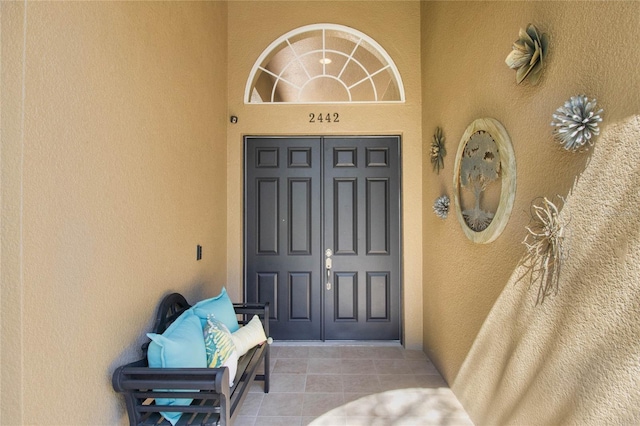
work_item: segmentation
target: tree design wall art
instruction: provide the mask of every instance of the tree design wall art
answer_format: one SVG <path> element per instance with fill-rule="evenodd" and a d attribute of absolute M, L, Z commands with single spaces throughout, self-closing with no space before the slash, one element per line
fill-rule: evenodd
<path fill-rule="evenodd" d="M 478 232 L 482 231 L 488 227 L 494 217 L 494 213 L 482 210 L 480 206 L 480 201 L 482 194 L 487 188 L 492 183 L 500 177 L 500 159 L 497 146 L 490 134 L 483 130 L 479 130 L 470 137 L 464 148 L 461 161 L 460 183 L 462 187 L 473 192 L 475 199 L 475 204 L 473 209 L 464 210 L 462 213 L 466 223 L 473 230 Z"/>
<path fill-rule="evenodd" d="M 502 124 L 490 117 L 476 120 L 468 126 L 461 140 L 455 161 L 454 180 L 454 195 L 456 214 L 467 237 L 477 243 L 488 243 L 496 239 L 506 226 L 514 202 L 516 177 L 515 172 L 515 158 L 510 139 Z M 483 205 L 483 198 L 488 190 L 499 186 L 499 198 L 496 209 Z M 465 204 L 463 200 L 465 193 L 472 195 L 472 201 Z"/>

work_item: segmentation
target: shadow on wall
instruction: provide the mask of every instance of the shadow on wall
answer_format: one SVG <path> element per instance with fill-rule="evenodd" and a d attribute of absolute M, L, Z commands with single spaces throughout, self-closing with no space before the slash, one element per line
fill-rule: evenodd
<path fill-rule="evenodd" d="M 109 365 L 103 376 L 104 380 L 103 384 L 107 387 L 109 392 L 113 395 L 112 404 L 111 423 L 120 423 L 124 422 L 127 417 L 127 412 L 124 398 L 113 389 L 112 381 L 114 372 L 119 366 L 133 362 L 145 357 L 146 353 L 143 349 L 144 345 L 148 344 L 150 340 L 145 333 L 153 331 L 157 315 L 160 302 L 167 296 L 172 293 L 181 290 L 191 305 L 198 301 L 213 296 L 206 296 L 206 294 L 211 293 L 207 284 L 198 280 L 196 280 L 187 286 L 187 290 L 182 290 L 175 288 L 164 291 L 160 296 L 158 300 L 145 300 L 147 309 L 144 315 L 139 315 L 135 318 L 144 318 L 144 323 L 131 319 L 132 324 L 137 325 L 134 332 L 130 332 L 136 338 L 127 344 L 113 361 Z M 214 291 L 214 295 L 219 293 Z"/>
<path fill-rule="evenodd" d="M 633 116 L 616 124 L 607 126 L 596 142 L 591 160 L 569 194 L 560 215 L 570 219 L 566 244 L 568 255 L 563 262 L 557 293 L 536 306 L 537 287 L 517 278 L 527 274 L 526 265 L 518 266 L 486 320 L 452 385 L 453 391 L 476 424 L 640 424 L 640 337 L 640 204 L 640 116 Z"/>

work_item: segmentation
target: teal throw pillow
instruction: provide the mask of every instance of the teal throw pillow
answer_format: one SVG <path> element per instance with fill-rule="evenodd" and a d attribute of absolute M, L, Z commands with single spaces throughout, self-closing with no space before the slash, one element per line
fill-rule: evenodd
<path fill-rule="evenodd" d="M 198 302 L 192 308 L 195 314 L 200 318 L 203 329 L 204 327 L 208 316 L 212 314 L 227 327 L 230 332 L 233 332 L 239 329 L 239 326 L 233 305 L 224 287 L 218 296 Z"/>
<path fill-rule="evenodd" d="M 146 334 L 151 340 L 147 353 L 149 367 L 154 368 L 206 368 L 207 364 L 206 353 L 200 319 L 189 309 L 177 318 L 167 329 L 163 334 L 150 333 Z M 159 405 L 191 405 L 192 399 L 186 398 L 158 398 L 155 402 Z M 172 413 L 167 412 L 161 414 L 174 425 L 183 413 L 178 412 Z"/>

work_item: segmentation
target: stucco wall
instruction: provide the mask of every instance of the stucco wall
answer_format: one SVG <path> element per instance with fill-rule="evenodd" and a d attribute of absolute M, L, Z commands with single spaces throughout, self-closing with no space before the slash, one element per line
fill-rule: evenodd
<path fill-rule="evenodd" d="M 403 139 L 403 259 L 405 344 L 410 347 L 424 346 L 476 421 L 524 423 L 534 418 L 545 423 L 595 422 L 619 412 L 619 421 L 638 422 L 638 386 L 630 379 L 637 376 L 638 282 L 637 161 L 640 51 L 633 46 L 640 26 L 639 3 L 516 2 L 240 2 L 49 3 L 0 2 L 1 60 L 2 224 L 1 269 L 0 424 L 50 424 L 52 418 L 78 424 L 94 423 L 96 412 L 106 424 L 124 421 L 122 402 L 111 390 L 110 374 L 117 365 L 135 359 L 161 294 L 180 290 L 193 300 L 216 293 L 225 280 L 235 301 L 242 297 L 242 136 L 249 134 L 401 134 Z M 406 105 L 340 106 L 341 123 L 308 123 L 313 107 L 243 105 L 242 92 L 253 62 L 270 42 L 295 27 L 320 22 L 343 24 L 367 33 L 387 50 L 400 70 L 407 95 Z M 512 138 L 517 161 L 517 186 L 514 210 L 503 235 L 490 245 L 475 245 L 466 239 L 453 215 L 443 222 L 430 212 L 435 197 L 452 191 L 453 161 L 461 135 L 473 119 L 487 116 L 501 120 Z M 580 175 L 566 208 L 573 228 L 572 246 L 558 296 L 533 309 L 535 293 L 512 279 L 522 254 L 529 201 L 538 196 L 567 195 Z M 551 113 L 572 95 L 585 92 L 605 108 L 604 132 L 592 154 L 570 154 L 554 146 L 550 133 Z M 539 87 L 515 86 L 515 73 L 503 64 L 519 28 L 533 21 L 551 37 L 550 57 Z M 444 127 L 448 152 L 441 175 L 433 174 L 426 149 L 436 125 Z M 195 262 L 195 244 L 204 246 L 204 260 Z M 230 114 L 240 117 L 237 125 L 227 123 Z"/>
<path fill-rule="evenodd" d="M 536 307 L 534 302 L 536 287 L 528 288 L 528 269 L 524 264 L 517 267 L 481 329 L 453 384 L 454 391 L 477 424 L 609 424 L 630 425 L 640 423 L 640 342 L 638 338 L 640 325 L 640 218 L 637 213 L 640 206 L 640 114 L 607 126 L 594 150 L 590 163 L 567 198 L 561 217 L 567 224 L 565 242 L 569 257 L 563 262 L 558 295 Z"/>
<path fill-rule="evenodd" d="M 631 2 L 516 2 L 426 2 L 422 10 L 423 100 L 425 141 L 441 125 L 447 138 L 445 168 L 438 176 L 431 171 L 427 149 L 424 156 L 424 325 L 425 347 L 476 423 L 485 424 L 626 424 L 639 422 L 640 389 L 637 383 L 640 357 L 638 287 L 640 280 L 637 212 L 640 183 L 637 175 L 640 101 L 639 50 L 633 48 L 640 31 L 640 4 Z M 453 213 L 444 222 L 429 211 L 434 199 L 444 193 L 452 194 L 453 161 L 466 125 L 480 117 L 492 117 L 503 123 L 510 135 L 516 155 L 517 185 L 514 209 L 505 231 L 493 244 L 474 245 L 465 236 Z M 568 198 L 563 214 L 570 218 L 569 258 L 563 266 L 559 294 L 535 308 L 536 289 L 516 280 L 522 272 L 519 262 L 524 253 L 523 240 L 533 198 L 558 194 Z M 594 149 L 587 153 L 568 153 L 557 146 L 551 134 L 551 114 L 571 96 L 583 93 L 596 98 L 604 111 L 603 131 Z M 503 63 L 520 29 L 532 22 L 550 37 L 550 52 L 540 85 L 515 84 L 515 73 Z"/>
<path fill-rule="evenodd" d="M 422 244 L 422 155 L 420 79 L 420 2 L 360 2 L 356 1 L 336 2 L 295 1 L 291 2 L 244 1 L 229 3 L 229 114 L 238 116 L 239 122 L 228 129 L 228 178 L 227 183 L 228 205 L 228 283 L 232 298 L 242 298 L 242 250 L 243 184 L 243 135 L 354 135 L 398 134 L 402 136 L 403 240 L 403 300 L 404 342 L 408 347 L 419 348 L 422 344 L 422 259 L 420 255 Z M 406 94 L 406 104 L 309 106 L 289 105 L 244 105 L 243 100 L 245 85 L 255 61 L 270 43 L 295 28 L 316 23 L 329 23 L 349 26 L 366 34 L 378 42 L 393 59 L 402 77 Z M 308 123 L 311 112 L 338 112 L 340 117 L 340 123 Z"/>
<path fill-rule="evenodd" d="M 2 2 L 2 288 L 2 376 L 0 424 L 114 424 L 124 420 L 123 400 L 111 390 L 111 374 L 117 365 L 139 358 L 140 348 L 162 294 L 180 290 L 191 300 L 216 294 L 226 278 L 226 195 L 224 182 L 226 178 L 226 4 L 219 2 Z M 203 261 L 196 262 L 196 244 L 203 245 Z"/>

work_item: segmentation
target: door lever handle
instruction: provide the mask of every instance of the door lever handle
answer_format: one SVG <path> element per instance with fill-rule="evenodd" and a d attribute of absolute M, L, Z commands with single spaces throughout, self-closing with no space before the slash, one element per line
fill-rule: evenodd
<path fill-rule="evenodd" d="M 330 280 L 331 276 L 332 260 L 329 256 L 325 260 L 325 267 L 327 275 L 326 290 L 331 290 L 331 284 Z"/>

